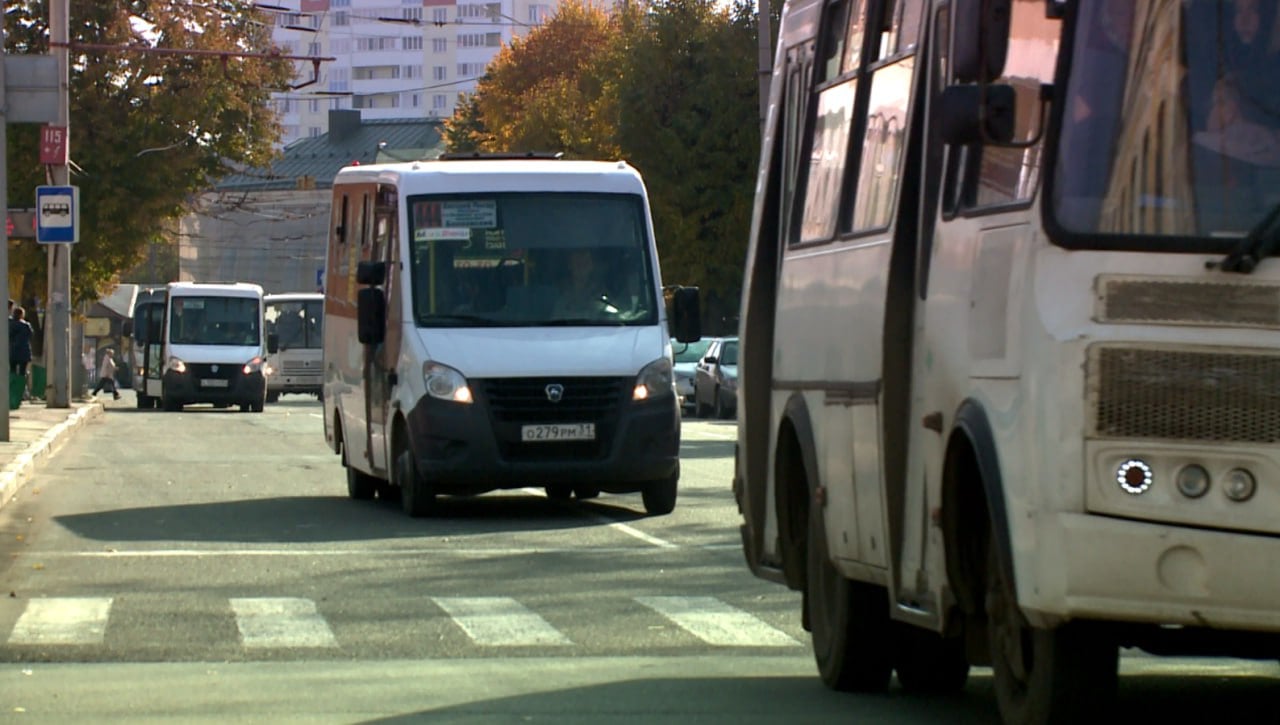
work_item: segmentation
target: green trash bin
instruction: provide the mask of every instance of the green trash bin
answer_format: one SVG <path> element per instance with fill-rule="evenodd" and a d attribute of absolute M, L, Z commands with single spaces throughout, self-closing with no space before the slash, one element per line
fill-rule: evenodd
<path fill-rule="evenodd" d="M 26 380 L 24 376 L 12 373 L 10 374 L 9 407 L 10 410 L 15 410 L 20 407 L 25 389 Z"/>
<path fill-rule="evenodd" d="M 32 398 L 42 399 L 45 397 L 46 377 L 46 368 L 41 365 L 30 365 L 30 387 Z"/>

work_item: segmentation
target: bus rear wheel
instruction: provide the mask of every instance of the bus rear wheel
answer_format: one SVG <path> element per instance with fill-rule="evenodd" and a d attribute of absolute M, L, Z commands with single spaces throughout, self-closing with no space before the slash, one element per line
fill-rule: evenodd
<path fill-rule="evenodd" d="M 1100 704 L 1114 696 L 1118 682 L 1118 646 L 1088 622 L 1072 622 L 1050 629 L 1034 627 L 1027 623 L 1017 605 L 1013 587 L 999 564 L 994 537 L 988 544 L 986 607 L 988 638 L 997 703 L 1004 722 L 1068 723 L 1085 721 L 1092 713 L 1099 712 Z"/>
<path fill-rule="evenodd" d="M 879 693 L 887 690 L 892 672 L 890 624 L 886 591 L 881 587 L 849 580 L 831 563 L 821 506 L 811 504 L 806 551 L 806 586 L 804 600 L 811 632 L 815 659 L 821 679 L 827 687 L 838 691 Z"/>

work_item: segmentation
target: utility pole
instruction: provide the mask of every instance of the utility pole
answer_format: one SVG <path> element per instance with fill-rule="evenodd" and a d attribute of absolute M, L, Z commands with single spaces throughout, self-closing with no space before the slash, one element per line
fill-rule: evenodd
<path fill-rule="evenodd" d="M 758 0 L 758 68 L 759 90 L 759 120 L 762 137 L 764 133 L 767 118 L 772 70 L 772 53 L 773 45 L 771 35 L 771 13 L 770 0 Z"/>
<path fill-rule="evenodd" d="M 48 253 L 48 298 L 46 305 L 44 356 L 48 375 L 45 396 L 48 408 L 69 408 L 71 399 L 70 353 L 71 333 L 71 308 L 70 261 L 72 245 L 68 243 L 49 244 Z M 69 0 L 49 0 L 50 15 L 49 20 L 51 53 L 57 58 L 60 89 L 58 103 L 57 124 L 67 130 L 67 142 L 69 147 L 69 69 L 68 65 L 69 19 Z M 50 166 L 51 184 L 59 186 L 69 185 L 68 165 L 64 162 Z"/>
<path fill-rule="evenodd" d="M 6 218 L 5 229 L 3 233 L 3 246 L 0 250 L 0 291 L 5 299 L 9 299 L 8 229 L 7 218 L 8 214 L 7 179 L 7 128 L 9 112 L 7 98 L 4 68 L 4 26 L 0 21 L 0 211 L 4 211 Z M 0 441 L 10 442 L 10 417 L 7 397 L 9 393 L 7 387 L 4 405 L 0 405 Z M 10 370 L 8 345 L 0 347 L 0 358 L 6 371 Z M 6 377 L 6 386 L 10 383 Z"/>

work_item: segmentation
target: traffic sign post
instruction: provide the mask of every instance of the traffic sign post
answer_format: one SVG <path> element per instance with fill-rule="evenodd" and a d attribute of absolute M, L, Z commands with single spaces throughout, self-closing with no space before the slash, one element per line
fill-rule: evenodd
<path fill-rule="evenodd" d="M 68 243 L 77 243 L 79 236 L 79 189 L 74 186 L 38 186 L 36 190 L 37 210 L 36 218 L 37 228 L 37 242 L 43 244 Z"/>

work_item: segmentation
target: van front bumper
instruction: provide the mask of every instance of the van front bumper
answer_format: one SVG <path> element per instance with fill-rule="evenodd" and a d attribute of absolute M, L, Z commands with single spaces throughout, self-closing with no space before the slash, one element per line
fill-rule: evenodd
<path fill-rule="evenodd" d="M 162 380 L 162 397 L 166 400 L 182 404 L 204 403 L 221 404 L 232 404 L 261 402 L 265 398 L 266 380 L 261 372 L 246 374 L 241 371 L 242 365 L 220 365 L 218 371 L 205 370 L 213 366 L 188 364 L 187 373 L 177 373 L 171 370 L 164 373 Z M 232 372 L 227 372 L 224 368 L 233 368 Z"/>
<path fill-rule="evenodd" d="M 556 485 L 585 485 L 610 493 L 640 492 L 646 483 L 669 477 L 679 470 L 680 417 L 674 394 L 653 400 L 633 401 L 620 395 L 613 410 L 592 421 L 595 431 L 594 441 L 523 442 L 523 426 L 539 424 L 536 412 L 529 421 L 495 410 L 481 391 L 474 403 L 465 405 L 428 397 L 407 414 L 409 433 L 419 472 L 438 493 L 482 493 L 489 490 Z"/>

